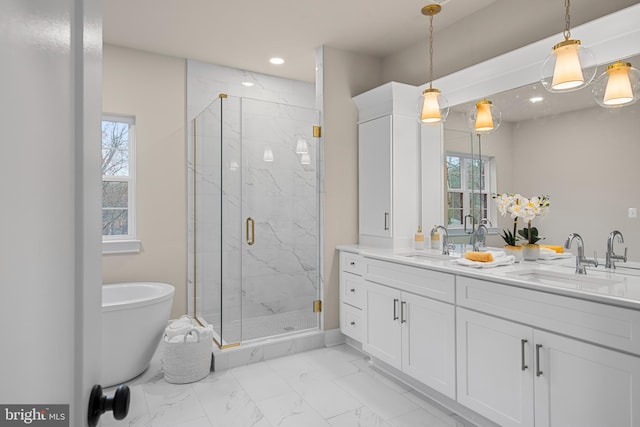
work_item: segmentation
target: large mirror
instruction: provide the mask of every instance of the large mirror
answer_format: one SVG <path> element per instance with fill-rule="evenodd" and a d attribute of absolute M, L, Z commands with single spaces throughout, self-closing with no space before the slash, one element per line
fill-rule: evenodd
<path fill-rule="evenodd" d="M 556 94 L 548 93 L 537 80 L 540 64 L 553 44 L 552 37 L 434 82 L 449 98 L 453 105 L 443 131 L 442 168 L 443 203 L 440 219 L 465 238 L 459 223 L 462 213 L 452 213 L 464 196 L 449 194 L 463 189 L 451 189 L 451 182 L 459 186 L 469 181 L 469 176 L 454 177 L 452 171 L 459 170 L 461 175 L 469 172 L 462 157 L 481 156 L 483 163 L 479 179 L 485 188 L 480 200 L 486 200 L 488 208 L 483 216 L 491 220 L 494 227 L 487 243 L 491 246 L 500 246 L 504 243 L 497 233 L 513 224 L 510 218 L 500 217 L 489 195 L 494 192 L 519 193 L 525 196 L 548 194 L 552 202 L 548 215 L 533 221 L 547 245 L 562 245 L 570 233 L 579 233 L 584 239 L 586 255 L 604 257 L 608 234 L 614 230 L 622 231 L 624 244 L 616 243 L 616 253 L 622 253 L 624 245 L 629 248 L 629 261 L 640 261 L 640 218 L 634 217 L 640 204 L 640 102 L 622 108 L 602 108 L 593 99 L 591 86 L 575 92 Z M 611 63 L 622 58 L 640 69 L 640 30 L 637 25 L 640 14 L 640 4 L 576 28 L 577 37 L 590 41 L 599 63 L 598 76 Z M 478 137 L 470 132 L 466 116 L 469 109 L 482 97 L 490 99 L 502 112 L 502 126 L 495 132 Z M 423 222 L 431 223 L 436 216 L 423 214 Z M 468 198 L 466 206 L 476 206 L 478 202 Z M 427 187 L 423 177 L 423 193 Z M 594 44 L 592 35 L 599 37 Z M 544 98 L 533 103 L 536 97 Z M 432 194 L 422 198 L 434 198 Z"/>
<path fill-rule="evenodd" d="M 461 235 L 461 218 L 469 214 L 488 218 L 496 228 L 492 231 L 510 228 L 512 219 L 499 216 L 490 195 L 494 193 L 519 193 L 527 197 L 545 194 L 551 197 L 550 213 L 533 221 L 547 244 L 562 245 L 569 233 L 577 232 L 584 238 L 587 254 L 597 251 L 603 257 L 608 234 L 615 229 L 621 231 L 629 248 L 629 260 L 640 260 L 640 219 L 633 217 L 633 209 L 640 209 L 640 102 L 622 108 L 602 108 L 595 101 L 590 87 L 566 94 L 549 93 L 538 83 L 487 96 L 502 112 L 502 126 L 495 132 L 478 136 L 470 132 L 467 121 L 467 113 L 474 105 L 474 101 L 454 106 L 444 127 L 445 189 L 445 217 L 454 234 Z M 500 246 L 504 243 L 495 233 L 488 237 L 488 245 Z M 640 68 L 640 55 L 625 59 Z"/>

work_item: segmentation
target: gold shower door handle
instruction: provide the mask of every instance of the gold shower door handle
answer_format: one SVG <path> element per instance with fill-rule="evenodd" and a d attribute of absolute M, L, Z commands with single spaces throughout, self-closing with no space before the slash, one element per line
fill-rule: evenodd
<path fill-rule="evenodd" d="M 253 245 L 255 242 L 255 223 L 253 218 L 251 217 L 247 217 L 246 222 L 246 241 L 248 245 Z M 249 225 L 251 222 L 251 235 L 249 232 Z"/>

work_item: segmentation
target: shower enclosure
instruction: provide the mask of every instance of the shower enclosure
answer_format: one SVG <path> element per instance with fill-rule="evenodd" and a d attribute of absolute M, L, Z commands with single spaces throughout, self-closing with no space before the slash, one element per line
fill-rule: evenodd
<path fill-rule="evenodd" d="M 234 346 L 252 340 L 319 328 L 319 315 L 314 302 L 319 299 L 319 202 L 317 156 L 319 113 L 312 109 L 252 99 L 221 95 L 193 120 L 193 136 L 190 171 L 192 180 L 190 210 L 192 224 L 189 261 L 192 272 L 195 317 L 202 323 L 213 325 L 217 342 L 221 347 Z"/>

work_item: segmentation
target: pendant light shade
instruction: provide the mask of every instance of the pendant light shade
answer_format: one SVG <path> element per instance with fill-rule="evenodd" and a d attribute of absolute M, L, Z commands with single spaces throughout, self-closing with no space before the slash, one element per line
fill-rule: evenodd
<path fill-rule="evenodd" d="M 486 99 L 482 99 L 481 101 L 477 102 L 473 108 L 469 112 L 467 117 L 469 126 L 471 130 L 477 133 L 489 133 L 498 129 L 501 123 L 501 112 L 492 102 Z"/>
<path fill-rule="evenodd" d="M 421 108 L 420 119 L 420 123 L 431 124 L 437 124 L 445 121 L 448 115 L 449 111 L 448 103 L 446 99 L 439 90 L 432 87 L 433 79 L 433 16 L 441 11 L 441 5 L 437 4 L 430 4 L 422 8 L 422 14 L 430 17 L 429 48 L 430 74 L 430 79 L 429 88 L 423 91 L 420 104 Z"/>
<path fill-rule="evenodd" d="M 543 64 L 541 81 L 544 87 L 550 92 L 566 92 L 579 89 L 589 84 L 595 76 L 596 72 L 596 64 L 595 57 L 590 50 L 582 46 L 580 40 L 569 39 L 571 35 L 570 30 L 569 0 L 565 1 L 566 10 L 565 19 L 566 25 L 564 33 L 565 40 L 553 46 L 552 51 Z"/>
<path fill-rule="evenodd" d="M 429 124 L 438 123 L 446 120 L 449 110 L 447 103 L 447 101 L 438 89 L 432 88 L 423 91 L 422 102 L 422 106 L 420 120 L 423 123 Z"/>
<path fill-rule="evenodd" d="M 609 108 L 630 105 L 636 102 L 640 96 L 640 72 L 634 68 L 627 62 L 618 61 L 607 67 L 606 71 L 599 76 L 593 88 L 593 94 L 596 101 L 599 105 Z"/>

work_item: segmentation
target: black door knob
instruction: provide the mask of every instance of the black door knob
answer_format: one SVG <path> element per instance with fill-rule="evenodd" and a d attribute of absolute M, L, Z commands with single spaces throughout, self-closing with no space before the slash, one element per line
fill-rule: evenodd
<path fill-rule="evenodd" d="M 127 385 L 122 385 L 118 386 L 113 396 L 109 397 L 105 396 L 100 385 L 94 385 L 92 389 L 89 401 L 88 416 L 88 425 L 91 427 L 97 426 L 100 416 L 107 411 L 113 411 L 113 415 L 116 420 L 123 420 L 128 414 L 130 402 L 130 391 Z"/>

